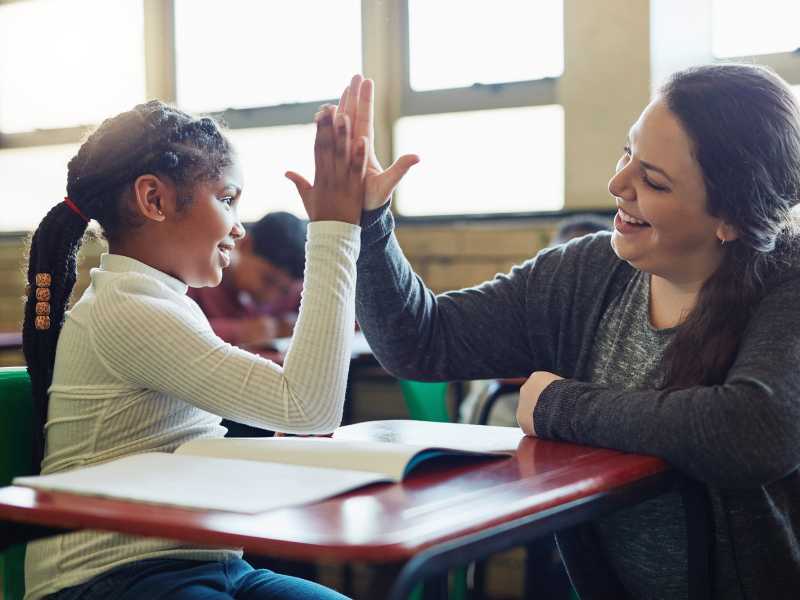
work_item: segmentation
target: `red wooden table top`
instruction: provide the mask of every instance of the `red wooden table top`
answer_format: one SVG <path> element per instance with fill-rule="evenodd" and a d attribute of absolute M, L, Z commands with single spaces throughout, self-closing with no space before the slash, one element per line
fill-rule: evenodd
<path fill-rule="evenodd" d="M 134 534 L 173 538 L 213 546 L 238 547 L 273 556 L 300 559 L 328 558 L 383 563 L 404 561 L 427 547 L 628 484 L 669 469 L 661 459 L 524 437 L 513 457 L 496 459 L 448 459 L 420 465 L 404 482 L 397 484 L 376 484 L 312 505 L 275 510 L 254 515 L 215 511 L 200 511 L 43 491 L 15 486 L 0 488 L 0 519 L 71 528 L 108 529 Z"/>

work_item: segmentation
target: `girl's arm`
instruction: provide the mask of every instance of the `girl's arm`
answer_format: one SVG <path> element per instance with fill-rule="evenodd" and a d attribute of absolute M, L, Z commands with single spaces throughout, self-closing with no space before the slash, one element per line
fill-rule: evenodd
<path fill-rule="evenodd" d="M 214 334 L 198 307 L 151 277 L 134 274 L 125 275 L 99 292 L 91 323 L 91 333 L 99 357 L 123 382 L 175 396 L 208 411 L 242 423 L 293 433 L 327 433 L 340 424 L 350 358 L 354 318 L 355 263 L 359 252 L 359 228 L 356 224 L 361 214 L 366 146 L 362 143 L 351 156 L 348 119 L 329 119 L 319 121 L 315 152 L 317 168 L 313 187 L 303 180 L 301 194 L 312 221 L 308 227 L 307 258 L 304 291 L 292 346 L 282 367 L 226 343 Z"/>
<path fill-rule="evenodd" d="M 536 434 L 541 437 L 607 447 L 625 451 L 659 456 L 693 477 L 714 485 L 739 488 L 763 485 L 783 477 L 800 466 L 800 321 L 797 317 L 797 299 L 800 295 L 800 279 L 782 284 L 762 301 L 747 327 L 736 359 L 724 383 L 713 386 L 700 386 L 673 391 L 621 391 L 568 379 L 554 381 L 543 390 L 532 415 Z"/>

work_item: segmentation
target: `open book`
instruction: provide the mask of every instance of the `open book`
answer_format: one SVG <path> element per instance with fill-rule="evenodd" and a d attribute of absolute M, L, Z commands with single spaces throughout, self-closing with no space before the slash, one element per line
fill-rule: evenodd
<path fill-rule="evenodd" d="M 387 481 L 399 482 L 420 463 L 444 455 L 504 456 L 513 452 L 524 435 L 518 428 L 398 420 L 366 422 L 338 428 L 332 437 L 220 438 L 194 440 L 181 445 L 174 454 L 152 453 L 129 456 L 102 464 L 49 475 L 14 478 L 14 484 L 41 489 L 201 509 L 212 509 L 251 513 L 318 501 L 372 483 Z"/>

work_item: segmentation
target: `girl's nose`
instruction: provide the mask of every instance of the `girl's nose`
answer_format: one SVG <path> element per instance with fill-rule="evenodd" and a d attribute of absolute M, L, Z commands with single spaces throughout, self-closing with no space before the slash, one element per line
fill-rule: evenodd
<path fill-rule="evenodd" d="M 237 241 L 242 239 L 246 236 L 246 231 L 243 225 L 240 221 L 237 221 L 233 228 L 232 227 L 231 236 Z"/>

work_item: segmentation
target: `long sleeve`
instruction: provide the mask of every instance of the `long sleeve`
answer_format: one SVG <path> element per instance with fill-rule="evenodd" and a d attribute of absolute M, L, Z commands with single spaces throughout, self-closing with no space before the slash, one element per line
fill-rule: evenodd
<path fill-rule="evenodd" d="M 444 380 L 482 378 L 504 373 L 513 374 L 526 371 L 531 360 L 525 323 L 524 270 L 519 268 L 474 288 L 435 295 L 414 272 L 402 252 L 393 233 L 393 217 L 386 208 L 366 214 L 362 222 L 362 253 L 358 261 L 357 317 L 374 353 L 384 367 L 396 376 L 420 380 Z"/>
<path fill-rule="evenodd" d="M 800 466 L 800 321 L 797 317 L 797 300 L 800 296 L 800 280 L 796 279 L 781 284 L 762 300 L 747 328 L 736 359 L 724 383 L 713 386 L 700 386 L 673 391 L 622 391 L 569 379 L 553 382 L 543 392 L 534 412 L 535 429 L 540 437 L 608 447 L 630 452 L 659 456 L 690 475 L 709 484 L 732 488 L 760 486 L 781 478 Z"/>
<path fill-rule="evenodd" d="M 131 272 L 99 291 L 91 323 L 91 335 L 98 355 L 108 369 L 122 381 L 174 396 L 209 412 L 247 424 L 294 433 L 323 433 L 331 431 L 340 424 L 351 352 L 354 319 L 355 267 L 360 245 L 358 227 L 338 222 L 310 223 L 308 236 L 306 276 L 301 308 L 291 348 L 282 367 L 227 343 L 214 334 L 198 307 L 183 296 L 166 291 L 162 283 L 144 275 Z"/>

